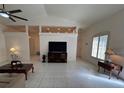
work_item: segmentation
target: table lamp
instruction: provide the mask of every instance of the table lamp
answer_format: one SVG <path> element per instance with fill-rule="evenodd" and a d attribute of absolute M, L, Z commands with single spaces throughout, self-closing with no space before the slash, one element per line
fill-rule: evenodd
<path fill-rule="evenodd" d="M 109 62 L 111 62 L 111 58 L 110 57 L 111 55 L 115 55 L 115 52 L 112 50 L 114 49 L 108 48 L 106 52 L 105 51 L 106 56 L 106 60 Z"/>
<path fill-rule="evenodd" d="M 10 53 L 12 60 L 17 60 L 18 56 L 16 53 L 17 50 L 14 48 L 10 48 Z"/>
<path fill-rule="evenodd" d="M 14 48 L 10 48 L 10 52 L 14 53 L 15 51 L 16 53 L 16 49 Z"/>
<path fill-rule="evenodd" d="M 110 56 L 111 55 L 115 55 L 115 52 L 112 50 L 114 49 L 108 48 L 106 52 L 105 53 L 105 54 Z"/>

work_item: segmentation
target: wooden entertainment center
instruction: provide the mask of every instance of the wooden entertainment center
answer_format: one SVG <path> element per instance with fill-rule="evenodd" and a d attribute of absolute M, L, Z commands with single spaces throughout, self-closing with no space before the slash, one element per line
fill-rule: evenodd
<path fill-rule="evenodd" d="M 49 52 L 48 55 L 48 62 L 51 63 L 55 62 L 60 63 L 67 63 L 67 53 L 61 52 Z"/>
<path fill-rule="evenodd" d="M 49 44 L 48 48 L 49 46 L 48 59 L 48 63 L 67 63 L 67 43 L 65 42 L 61 42 L 51 41 L 50 40 Z"/>

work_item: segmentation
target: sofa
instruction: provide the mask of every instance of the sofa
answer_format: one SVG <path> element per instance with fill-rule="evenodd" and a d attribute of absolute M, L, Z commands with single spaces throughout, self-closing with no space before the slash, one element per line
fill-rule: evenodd
<path fill-rule="evenodd" d="M 0 88 L 24 88 L 25 86 L 25 78 L 24 74 L 0 74 Z"/>
<path fill-rule="evenodd" d="M 5 73 L 4 74 L 0 73 L 0 88 L 24 88 L 25 86 L 25 78 L 24 74 L 13 74 L 15 73 L 11 74 Z M 9 61 L 2 61 L 1 63 L 0 61 L 0 66 L 10 63 Z"/>

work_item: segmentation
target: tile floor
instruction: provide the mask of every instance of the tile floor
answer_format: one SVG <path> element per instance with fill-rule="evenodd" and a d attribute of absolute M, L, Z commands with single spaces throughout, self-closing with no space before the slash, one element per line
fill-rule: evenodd
<path fill-rule="evenodd" d="M 108 79 L 108 75 L 107 75 L 100 73 L 97 72 L 97 67 L 94 65 L 90 63 L 84 61 L 78 60 L 77 62 L 59 63 L 43 63 L 36 61 L 37 62 L 32 62 L 34 63 L 35 73 L 32 74 L 30 71 L 28 74 L 28 80 L 26 82 L 26 87 L 29 88 L 124 88 L 124 81 L 118 80 L 114 76 L 110 79 Z"/>

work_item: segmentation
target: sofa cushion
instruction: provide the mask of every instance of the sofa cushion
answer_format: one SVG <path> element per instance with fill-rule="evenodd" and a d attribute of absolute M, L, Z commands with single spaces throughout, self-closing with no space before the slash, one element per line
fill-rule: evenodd
<path fill-rule="evenodd" d="M 9 75 L 5 74 L 4 75 L 0 75 L 0 88 L 24 88 L 25 86 L 25 78 L 23 74 L 13 74 L 11 75 L 7 74 Z"/>

